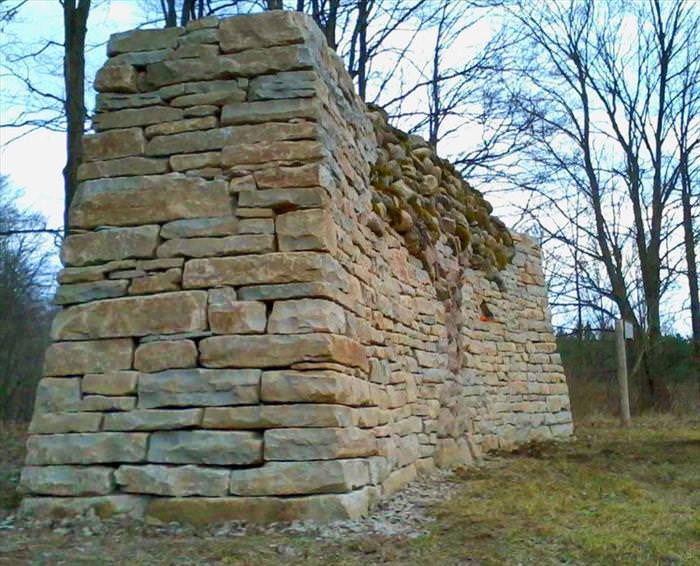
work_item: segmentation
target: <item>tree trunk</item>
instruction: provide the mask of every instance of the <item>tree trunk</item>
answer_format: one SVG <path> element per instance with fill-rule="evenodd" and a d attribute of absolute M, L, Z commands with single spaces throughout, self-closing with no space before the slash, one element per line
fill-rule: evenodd
<path fill-rule="evenodd" d="M 358 93 L 362 101 L 366 99 L 367 67 L 367 35 L 368 11 L 367 0 L 359 0 L 358 9 L 359 50 L 358 59 Z"/>
<path fill-rule="evenodd" d="M 85 40 L 91 0 L 64 0 L 63 6 L 64 14 L 64 63 L 65 111 L 67 127 L 67 161 L 63 170 L 64 184 L 64 234 L 68 234 L 69 226 L 69 208 L 76 190 L 78 181 L 78 170 L 82 157 L 82 143 L 86 113 L 84 95 L 85 53 Z"/>

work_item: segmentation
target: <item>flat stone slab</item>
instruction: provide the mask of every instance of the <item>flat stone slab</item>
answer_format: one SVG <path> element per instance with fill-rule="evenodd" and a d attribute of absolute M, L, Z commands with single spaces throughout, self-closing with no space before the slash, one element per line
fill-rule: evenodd
<path fill-rule="evenodd" d="M 151 435 L 148 452 L 148 461 L 155 463 L 184 464 L 204 464 L 225 466 L 236 465 L 248 465 L 262 462 L 262 435 L 256 432 L 222 431 L 212 431 L 196 430 L 194 431 L 178 431 L 156 432 Z"/>
<path fill-rule="evenodd" d="M 96 433 L 61 434 L 30 436 L 27 442 L 27 464 L 32 465 L 89 464 L 102 463 L 138 462 L 145 460 L 148 435 L 144 433 L 100 432 Z"/>

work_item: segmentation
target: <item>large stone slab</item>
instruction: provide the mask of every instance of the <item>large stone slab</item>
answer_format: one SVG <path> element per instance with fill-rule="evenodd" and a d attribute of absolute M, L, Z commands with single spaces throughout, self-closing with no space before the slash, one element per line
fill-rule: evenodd
<path fill-rule="evenodd" d="M 355 428 L 290 428 L 288 429 L 275 429 L 267 430 L 264 434 L 264 452 L 265 460 L 299 461 L 312 460 L 322 460 L 371 456 L 377 454 L 377 446 L 376 439 L 372 431 Z"/>
<path fill-rule="evenodd" d="M 44 378 L 39 381 L 36 390 L 34 409 L 35 413 L 52 413 L 80 411 L 80 378 Z"/>
<path fill-rule="evenodd" d="M 162 175 L 131 177 L 121 177 L 88 181 L 81 183 L 71 206 L 70 226 L 78 228 L 93 228 L 101 225 L 124 226 L 146 224 L 152 222 L 164 222 L 180 219 L 231 215 L 232 211 L 227 184 L 223 181 L 208 181 L 195 177 L 190 177 L 177 173 Z"/>
<path fill-rule="evenodd" d="M 291 251 L 310 250 L 336 252 L 337 244 L 335 225 L 329 211 L 321 209 L 312 209 L 293 211 L 279 215 L 276 219 L 276 228 L 280 251 Z"/>
<path fill-rule="evenodd" d="M 229 470 L 206 468 L 192 465 L 178 466 L 149 465 L 139 466 L 124 465 L 119 467 L 115 474 L 116 480 L 119 484 L 122 491 L 136 493 L 172 496 L 222 496 L 228 493 Z"/>
<path fill-rule="evenodd" d="M 254 432 L 224 431 L 178 431 L 156 432 L 151 435 L 148 452 L 148 461 L 155 463 L 184 464 L 236 465 L 248 465 L 262 462 L 263 451 L 262 434 Z"/>
<path fill-rule="evenodd" d="M 354 406 L 368 405 L 370 401 L 369 383 L 352 376 L 332 371 L 305 371 L 281 370 L 263 372 L 261 379 L 261 398 L 262 402 L 279 403 L 327 403 Z"/>
<path fill-rule="evenodd" d="M 104 416 L 103 430 L 108 431 L 141 431 L 166 430 L 197 427 L 201 422 L 203 409 L 167 410 L 154 410 L 134 410 L 123 413 L 109 413 Z"/>
<path fill-rule="evenodd" d="M 94 122 L 96 129 L 102 131 L 117 128 L 128 128 L 138 126 L 143 126 L 182 119 L 184 113 L 181 109 L 164 106 L 156 106 L 134 109 L 126 109 L 108 112 L 97 113 L 94 118 Z"/>
<path fill-rule="evenodd" d="M 337 283 L 342 275 L 341 266 L 328 254 L 309 252 L 275 253 L 237 257 L 198 259 L 188 261 L 185 266 L 183 284 L 184 288 L 202 288 L 226 285 L 246 285 L 321 281 L 331 283 Z"/>
<path fill-rule="evenodd" d="M 329 200 L 328 193 L 323 189 L 319 187 L 304 188 L 269 189 L 250 191 L 242 191 L 239 195 L 239 206 L 244 207 L 250 207 L 271 208 L 280 212 L 284 212 L 300 208 L 319 208 L 325 206 Z"/>
<path fill-rule="evenodd" d="M 123 157 L 143 155 L 145 148 L 145 139 L 141 128 L 130 128 L 108 131 L 108 132 L 85 135 L 83 139 L 83 158 L 85 162 L 114 159 Z"/>
<path fill-rule="evenodd" d="M 123 158 L 104 161 L 94 161 L 81 164 L 78 171 L 78 180 L 82 181 L 108 177 L 134 176 L 141 175 L 154 175 L 168 172 L 168 160 L 133 156 Z"/>
<path fill-rule="evenodd" d="M 83 377 L 81 385 L 82 393 L 87 394 L 117 396 L 134 394 L 136 391 L 139 373 L 135 371 L 115 371 L 111 372 L 96 374 L 88 374 Z"/>
<path fill-rule="evenodd" d="M 302 43 L 307 36 L 303 16 L 292 12 L 280 11 L 271 11 L 264 14 L 238 16 L 221 20 L 219 27 L 219 38 L 222 50 L 226 52 L 233 52 L 256 48 Z"/>
<path fill-rule="evenodd" d="M 133 433 L 101 432 L 95 433 L 61 434 L 30 436 L 27 442 L 27 465 L 92 464 L 101 463 L 139 462 L 145 460 L 147 445 L 148 433 Z"/>
<path fill-rule="evenodd" d="M 268 462 L 263 466 L 258 468 L 232 471 L 230 479 L 230 493 L 234 495 L 251 496 L 280 495 L 299 495 L 325 493 L 338 493 L 349 492 L 369 483 L 369 467 L 367 461 L 360 459 L 305 462 Z"/>
<path fill-rule="evenodd" d="M 292 72 L 284 72 L 271 75 L 266 75 L 254 78 L 250 81 L 248 93 L 249 100 L 253 101 L 279 99 L 299 98 L 313 97 L 316 93 L 319 86 L 319 75 L 313 71 L 296 71 Z"/>
<path fill-rule="evenodd" d="M 184 33 L 184 29 L 180 27 L 171 27 L 163 29 L 134 30 L 112 34 L 109 39 L 107 46 L 107 54 L 111 57 L 121 53 L 147 51 L 177 47 L 178 38 Z"/>
<path fill-rule="evenodd" d="M 106 338 L 132 336 L 145 336 L 151 334 L 170 334 L 201 331 L 207 328 L 206 310 L 207 300 L 207 293 L 202 291 L 184 291 L 148 296 L 143 296 L 113 299 L 69 307 L 56 315 L 50 332 L 55 340 L 81 340 L 93 338 Z"/>
<path fill-rule="evenodd" d="M 61 260 L 64 265 L 71 266 L 83 266 L 89 264 L 132 258 L 153 258 L 159 242 L 160 228 L 157 224 L 133 228 L 120 228 L 70 235 L 65 239 L 61 252 Z"/>
<path fill-rule="evenodd" d="M 158 249 L 157 253 L 159 257 L 192 257 L 196 258 L 260 253 L 271 252 L 275 250 L 275 238 L 271 235 L 236 235 L 218 238 L 194 238 L 170 239 L 163 243 Z"/>
<path fill-rule="evenodd" d="M 102 420 L 102 415 L 98 413 L 68 412 L 64 413 L 35 413 L 32 418 L 29 428 L 30 434 L 50 434 L 80 432 L 95 432 L 99 430 Z"/>
<path fill-rule="evenodd" d="M 326 332 L 344 335 L 346 327 L 346 318 L 344 309 L 336 303 L 322 299 L 297 299 L 299 300 L 276 301 L 273 306 L 268 325 L 268 332 L 274 334 L 294 334 L 320 332 Z"/>
<path fill-rule="evenodd" d="M 160 340 L 158 341 L 150 342 L 139 345 L 135 352 L 134 361 L 134 365 L 135 369 L 145 372 L 157 372 L 170 369 L 190 368 L 197 366 L 197 349 L 194 342 L 190 340 Z"/>
<path fill-rule="evenodd" d="M 112 468 L 100 466 L 79 467 L 71 466 L 27 466 L 21 471 L 20 488 L 28 492 L 41 495 L 72 496 L 86 496 L 105 495 L 114 491 L 114 472 Z"/>
<path fill-rule="evenodd" d="M 233 216 L 227 217 L 220 217 L 178 220 L 165 224 L 161 230 L 161 237 L 165 239 L 208 237 L 235 235 L 238 231 L 240 222 L 238 218 Z"/>
<path fill-rule="evenodd" d="M 81 303 L 103 299 L 120 297 L 126 295 L 129 284 L 128 280 L 107 280 L 73 284 L 69 285 L 62 285 L 58 288 L 53 301 L 54 305 L 67 305 Z"/>
<path fill-rule="evenodd" d="M 44 519 L 62 519 L 68 517 L 83 516 L 92 510 L 101 519 L 106 519 L 115 516 L 124 516 L 138 519 L 144 517 L 147 497 L 128 495 L 106 495 L 108 496 L 85 497 L 24 497 L 19 512 L 20 516 Z"/>
<path fill-rule="evenodd" d="M 256 334 L 265 332 L 267 320 L 266 307 L 264 303 L 256 301 L 238 301 L 227 292 L 228 288 L 212 289 L 209 293 L 208 317 L 211 330 L 217 334 Z"/>
<path fill-rule="evenodd" d="M 131 339 L 114 339 L 108 340 L 54 343 L 47 349 L 44 364 L 44 373 L 48 376 L 77 375 L 89 373 L 102 373 L 106 371 L 128 369 L 130 368 L 133 354 L 133 343 Z"/>
<path fill-rule="evenodd" d="M 212 407 L 205 409 L 202 427 L 213 429 L 256 429 L 302 427 L 343 427 L 352 426 L 353 422 L 352 410 L 348 406 L 324 404 L 296 404 L 294 405 L 265 405 L 230 407 Z"/>
<path fill-rule="evenodd" d="M 288 498 L 282 497 L 225 497 L 203 498 L 197 497 L 175 498 L 157 498 L 149 501 L 146 513 L 147 519 L 166 523 L 174 521 L 200 525 L 233 521 L 242 521 L 258 523 L 305 521 L 330 522 L 336 520 L 356 520 L 366 515 L 371 505 L 376 498 L 376 491 L 371 488 L 365 488 L 353 492 L 341 494 L 327 494 Z"/>
<path fill-rule="evenodd" d="M 265 122 L 285 121 L 293 119 L 314 119 L 318 117 L 319 111 L 318 103 L 311 99 L 290 99 L 286 100 L 270 100 L 254 102 L 245 102 L 227 105 L 222 110 L 221 124 L 225 126 L 229 125 L 250 124 Z"/>
<path fill-rule="evenodd" d="M 191 369 L 189 370 L 170 370 L 153 374 L 142 374 L 139 383 L 139 408 L 186 406 L 214 406 L 254 404 L 259 402 L 259 385 L 261 372 L 257 370 L 223 370 Z"/>
<path fill-rule="evenodd" d="M 97 92 L 126 93 L 137 93 L 139 89 L 139 73 L 131 64 L 116 64 L 114 65 L 106 65 L 99 70 L 96 75 L 93 86 Z"/>

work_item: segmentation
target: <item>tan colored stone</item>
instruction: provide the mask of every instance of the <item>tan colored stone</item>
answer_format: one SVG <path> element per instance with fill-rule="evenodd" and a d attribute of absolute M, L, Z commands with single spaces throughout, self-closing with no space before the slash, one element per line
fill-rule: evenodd
<path fill-rule="evenodd" d="M 275 236 L 269 235 L 235 235 L 218 238 L 195 238 L 173 239 L 168 240 L 159 246 L 157 252 L 159 257 L 193 257 L 197 258 L 270 252 L 274 251 Z"/>
<path fill-rule="evenodd" d="M 143 155 L 145 148 L 145 140 L 141 128 L 123 129 L 111 130 L 106 132 L 86 135 L 83 138 L 83 160 L 87 162 L 114 159 L 118 158 Z"/>
<path fill-rule="evenodd" d="M 53 303 L 57 305 L 67 305 L 80 303 L 103 299 L 120 297 L 126 294 L 128 285 L 128 281 L 124 280 L 111 280 L 109 281 L 99 281 L 69 285 L 61 285 L 57 290 Z"/>
<path fill-rule="evenodd" d="M 298 162 L 319 160 L 323 158 L 324 152 L 322 145 L 315 141 L 282 141 L 280 142 L 265 142 L 249 145 L 236 145 L 224 147 L 221 154 L 221 164 L 226 167 L 267 163 L 272 161 L 287 162 Z"/>
<path fill-rule="evenodd" d="M 148 296 L 143 296 L 113 299 L 69 307 L 61 312 L 55 317 L 52 327 L 52 337 L 56 340 L 81 340 L 93 338 L 106 338 L 130 336 L 145 336 L 151 334 L 171 334 L 205 330 L 207 326 L 206 315 L 207 292 L 187 291 Z"/>
<path fill-rule="evenodd" d="M 134 278 L 129 288 L 129 294 L 133 295 L 148 294 L 177 291 L 181 289 L 182 277 L 182 268 L 173 268 L 163 272 Z"/>
<path fill-rule="evenodd" d="M 87 264 L 132 258 L 150 258 L 155 256 L 155 252 L 158 245 L 160 227 L 156 225 L 151 225 L 132 228 L 117 228 L 81 234 L 70 235 L 65 239 L 61 253 L 61 259 L 64 265 L 75 266 L 83 266 Z"/>
<path fill-rule="evenodd" d="M 335 224 L 328 210 L 318 209 L 292 211 L 276 217 L 276 230 L 278 237 L 280 251 L 316 250 L 336 253 L 337 247 Z"/>
<path fill-rule="evenodd" d="M 325 206 L 329 200 L 328 194 L 322 189 L 318 187 L 306 188 L 270 189 L 251 191 L 242 191 L 239 195 L 239 206 L 244 207 L 254 207 L 271 208 L 277 211 L 283 212 L 289 210 L 299 208 L 320 208 Z"/>
<path fill-rule="evenodd" d="M 165 122 L 180 120 L 183 116 L 182 110 L 165 106 L 157 106 L 132 109 L 127 109 L 108 112 L 97 113 L 94 118 L 95 129 L 102 131 L 117 128 L 128 128 L 138 126 L 140 127 Z"/>
<path fill-rule="evenodd" d="M 176 47 L 178 39 L 184 32 L 183 28 L 179 27 L 172 27 L 163 29 L 134 30 L 112 34 L 109 39 L 107 47 L 107 52 L 110 57 L 121 53 L 145 51 L 160 49 L 172 48 Z"/>
<path fill-rule="evenodd" d="M 221 20 L 219 27 L 219 38 L 223 52 L 234 52 L 250 49 L 302 43 L 306 36 L 304 27 L 305 23 L 299 15 L 294 13 L 281 11 L 273 11 L 260 15 L 248 15 L 238 16 Z"/>
<path fill-rule="evenodd" d="M 295 405 L 274 405 L 227 407 L 212 407 L 205 410 L 204 419 L 202 424 L 203 428 L 220 429 L 257 429 L 299 427 L 344 427 L 353 425 L 352 411 L 349 407 L 340 405 L 310 404 L 297 404 Z"/>
<path fill-rule="evenodd" d="M 46 376 L 80 375 L 87 373 L 99 373 L 111 370 L 129 369 L 131 365 L 133 346 L 131 339 L 119 339 L 117 340 L 108 340 L 54 343 L 46 351 L 44 366 L 44 372 Z"/>
<path fill-rule="evenodd" d="M 57 413 L 67 411 L 76 411 L 80 410 L 80 379 L 76 378 L 45 378 L 40 380 L 37 386 L 34 407 L 35 413 Z"/>
<path fill-rule="evenodd" d="M 44 466 L 40 467 L 28 466 L 21 471 L 20 488 L 27 492 L 43 495 L 76 496 L 104 495 L 110 493 L 114 490 L 113 468 L 98 466 L 83 467 L 65 466 Z"/>
<path fill-rule="evenodd" d="M 96 411 L 129 411 L 135 408 L 136 404 L 136 397 L 118 396 L 88 395 L 84 395 L 80 403 L 80 409 L 85 412 Z"/>
<path fill-rule="evenodd" d="M 157 372 L 169 369 L 177 369 L 195 367 L 197 364 L 197 349 L 194 342 L 190 340 L 176 340 L 172 341 L 157 341 L 141 344 L 136 348 L 134 359 L 134 367 L 138 370 L 145 372 Z"/>
<path fill-rule="evenodd" d="M 184 171 L 209 167 L 217 167 L 221 165 L 221 152 L 215 152 L 199 153 L 193 154 L 177 155 L 170 157 L 170 165 L 174 171 Z"/>
<path fill-rule="evenodd" d="M 143 175 L 150 175 L 166 173 L 169 167 L 167 159 L 158 159 L 142 157 L 126 157 L 119 159 L 113 159 L 106 161 L 94 161 L 81 164 L 78 171 L 78 180 L 82 181 L 108 177 L 134 176 Z"/>
<path fill-rule="evenodd" d="M 318 103 L 312 99 L 290 99 L 286 100 L 276 100 L 252 102 L 244 102 L 236 104 L 230 104 L 223 107 L 221 121 L 222 126 L 244 124 L 253 124 L 261 122 L 287 121 L 293 119 L 316 119 L 319 114 Z"/>
<path fill-rule="evenodd" d="M 119 54 L 109 58 L 106 62 L 104 66 L 127 66 L 142 67 L 165 60 L 173 53 L 173 49 L 168 48 L 156 49 L 146 51 L 132 52 Z M 143 86 L 143 74 L 139 72 L 137 82 L 137 86 Z"/>
<path fill-rule="evenodd" d="M 105 373 L 91 373 L 84 376 L 81 385 L 83 394 L 110 395 L 128 395 L 136 393 L 138 379 L 139 373 L 135 371 L 113 371 Z"/>
<path fill-rule="evenodd" d="M 198 130 L 209 130 L 218 127 L 218 119 L 213 116 L 207 116 L 199 118 L 191 118 L 170 122 L 161 123 L 152 125 L 145 128 L 145 134 L 147 138 L 151 138 L 155 136 L 164 135 L 169 135 Z"/>
<path fill-rule="evenodd" d="M 131 433 L 101 432 L 95 433 L 61 434 L 31 436 L 27 442 L 27 465 L 91 464 L 102 463 L 135 462 L 144 461 L 146 454 L 148 433 Z"/>
<path fill-rule="evenodd" d="M 384 496 L 389 496 L 397 492 L 410 482 L 415 480 L 417 476 L 417 472 L 415 464 L 411 464 L 392 472 L 382 484 L 382 491 Z"/>
<path fill-rule="evenodd" d="M 310 460 L 322 460 L 371 456 L 377 453 L 377 447 L 376 440 L 372 432 L 356 428 L 292 428 L 288 429 L 275 429 L 264 431 L 264 454 L 265 460 L 301 461 Z"/>
<path fill-rule="evenodd" d="M 321 163 L 317 162 L 295 166 L 289 166 L 279 165 L 259 170 L 253 172 L 258 189 L 283 188 L 298 188 L 318 186 L 325 187 L 331 186 L 332 181 L 329 173 L 326 167 Z"/>
<path fill-rule="evenodd" d="M 239 233 L 244 234 L 274 234 L 275 230 L 274 220 L 269 218 L 248 218 L 246 219 L 241 219 L 239 223 Z"/>
<path fill-rule="evenodd" d="M 60 284 L 66 284 L 82 282 L 98 281 L 105 279 L 106 275 L 119 270 L 130 269 L 136 267 L 136 260 L 122 260 L 111 262 L 101 265 L 77 268 L 64 268 L 59 273 L 57 279 Z"/>
<path fill-rule="evenodd" d="M 97 72 L 94 83 L 95 90 L 99 92 L 124 93 L 134 93 L 138 92 L 138 73 L 134 67 L 130 65 L 108 65 L 103 67 Z"/>
<path fill-rule="evenodd" d="M 118 94 L 120 93 L 98 93 L 96 96 L 96 111 L 99 112 L 115 110 L 119 110 L 127 108 L 136 108 L 160 105 L 164 102 L 158 93 Z"/>
<path fill-rule="evenodd" d="M 261 401 L 268 403 L 328 403 L 355 406 L 368 404 L 370 399 L 369 386 L 367 382 L 352 376 L 332 371 L 304 371 L 282 370 L 263 372 L 261 380 Z"/>
<path fill-rule="evenodd" d="M 333 302 L 322 299 L 300 299 L 298 300 L 276 301 L 271 312 L 268 328 L 268 332 L 272 334 L 293 334 L 319 332 L 326 332 L 344 335 L 346 327 L 345 311 L 342 307 Z"/>
<path fill-rule="evenodd" d="M 200 343 L 200 363 L 206 367 L 257 367 L 261 368 L 286 366 L 303 361 L 331 361 L 368 370 L 368 363 L 364 348 L 358 343 L 346 337 L 326 334 L 305 334 L 292 336 L 276 335 L 246 336 L 217 336 L 203 339 Z"/>
<path fill-rule="evenodd" d="M 80 432 L 95 432 L 99 430 L 102 419 L 102 415 L 97 413 L 88 413 L 70 412 L 68 413 L 35 413 L 32 418 L 29 428 L 30 434 L 50 434 Z"/>
<path fill-rule="evenodd" d="M 262 462 L 262 435 L 256 432 L 226 431 L 212 431 L 196 430 L 194 431 L 178 431 L 156 432 L 151 434 L 148 452 L 148 461 L 156 463 L 183 464 L 240 465 L 248 465 Z"/>
<path fill-rule="evenodd" d="M 177 97 L 170 101 L 171 105 L 177 107 L 185 107 L 199 105 L 220 105 L 239 103 L 246 99 L 246 91 L 239 88 L 233 88 L 233 89 L 186 95 Z"/>
<path fill-rule="evenodd" d="M 181 406 L 217 406 L 255 404 L 259 402 L 260 370 L 245 370 L 179 369 L 150 374 L 142 374 L 139 381 L 139 408 L 147 408 Z"/>
<path fill-rule="evenodd" d="M 119 484 L 122 491 L 136 493 L 173 496 L 190 496 L 194 495 L 213 496 L 222 496 L 227 494 L 229 474 L 228 470 L 205 468 L 191 465 L 179 466 L 170 466 L 154 465 L 138 466 L 124 465 L 119 467 L 115 474 L 116 480 Z"/>
<path fill-rule="evenodd" d="M 208 319 L 211 330 L 216 334 L 253 334 L 265 332 L 266 322 L 266 306 L 262 302 L 230 300 L 230 294 L 214 288 L 209 293 Z"/>
<path fill-rule="evenodd" d="M 165 410 L 152 409 L 150 410 L 134 410 L 123 413 L 109 413 L 104 416 L 103 430 L 108 431 L 142 431 L 165 430 L 197 427 L 201 422 L 203 409 Z"/>
<path fill-rule="evenodd" d="M 132 225 L 153 222 L 165 222 L 178 219 L 220 216 L 229 216 L 232 212 L 226 181 L 211 181 L 190 177 L 177 173 L 164 175 L 102 179 L 81 183 L 71 206 L 71 227 L 92 228 L 102 225 Z"/>
<path fill-rule="evenodd" d="M 248 90 L 249 100 L 254 101 L 276 99 L 284 99 L 313 97 L 317 92 L 319 88 L 319 77 L 317 73 L 313 71 L 296 71 L 292 72 L 284 72 L 271 75 L 265 75 L 251 79 Z"/>
<path fill-rule="evenodd" d="M 20 516 L 47 519 L 63 519 L 67 517 L 84 516 L 92 510 L 99 519 L 105 519 L 116 516 L 123 516 L 135 518 L 142 518 L 145 512 L 145 508 L 148 498 L 134 495 L 106 495 L 108 496 L 85 497 L 24 497 L 19 512 Z"/>

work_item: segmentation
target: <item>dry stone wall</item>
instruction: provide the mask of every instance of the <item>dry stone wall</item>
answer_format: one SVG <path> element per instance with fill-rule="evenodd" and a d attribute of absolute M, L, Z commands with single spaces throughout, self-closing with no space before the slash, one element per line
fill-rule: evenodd
<path fill-rule="evenodd" d="M 567 391 L 551 328 L 537 245 L 524 236 L 510 235 L 475 192 L 450 193 L 455 178 L 421 139 L 405 136 L 397 158 L 382 113 L 368 110 L 355 94 L 348 74 L 310 19 L 298 13 L 275 12 L 220 20 L 208 17 L 181 28 L 119 33 L 108 42 L 109 60 L 96 76 L 97 106 L 95 133 L 85 137 L 81 184 L 72 206 L 56 301 L 65 308 L 55 318 L 27 446 L 22 512 L 29 514 L 122 513 L 151 520 L 205 522 L 239 519 L 252 521 L 323 520 L 364 515 L 380 497 L 393 493 L 421 472 L 470 463 L 484 451 L 538 438 L 561 438 L 572 433 Z M 377 163 L 411 188 L 431 174 L 464 214 L 452 222 L 421 221 L 419 201 L 392 199 L 391 190 L 377 186 Z M 414 240 L 430 222 L 434 229 L 421 247 Z M 410 222 L 400 213 L 408 202 Z"/>

